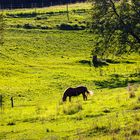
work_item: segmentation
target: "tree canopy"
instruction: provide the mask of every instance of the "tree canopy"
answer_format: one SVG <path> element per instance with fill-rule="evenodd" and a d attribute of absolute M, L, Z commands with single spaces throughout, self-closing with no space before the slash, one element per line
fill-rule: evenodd
<path fill-rule="evenodd" d="M 124 53 L 138 52 L 139 54 L 140 50 L 140 1 L 138 0 L 92 0 L 93 4 L 92 13 L 92 20 L 91 29 L 95 34 L 96 38 L 95 39 L 95 47 L 93 51 L 94 54 L 103 55 L 113 54 L 114 55 L 120 55 Z"/>
<path fill-rule="evenodd" d="M 4 30 L 5 26 L 3 14 L 1 12 L 0 14 L 0 44 L 1 46 L 4 42 Z"/>

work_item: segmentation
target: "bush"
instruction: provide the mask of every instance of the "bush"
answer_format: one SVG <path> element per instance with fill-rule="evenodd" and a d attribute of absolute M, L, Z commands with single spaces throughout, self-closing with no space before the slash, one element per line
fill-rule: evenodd
<path fill-rule="evenodd" d="M 17 23 L 16 28 L 22 28 L 22 25 L 18 24 Z"/>
<path fill-rule="evenodd" d="M 41 26 L 40 29 L 49 29 L 49 27 L 47 26 Z"/>
<path fill-rule="evenodd" d="M 84 25 L 80 25 L 80 26 L 76 24 L 72 25 L 74 24 L 69 24 L 63 23 L 61 24 L 57 27 L 61 30 L 84 30 L 86 27 Z"/>
<path fill-rule="evenodd" d="M 35 28 L 32 24 L 26 23 L 28 24 L 24 24 L 23 27 L 23 28 L 28 29 L 34 29 Z"/>
<path fill-rule="evenodd" d="M 34 19 L 37 20 L 43 20 L 43 19 L 47 20 L 49 18 L 45 15 L 41 16 L 38 16 Z"/>
<path fill-rule="evenodd" d="M 81 110 L 82 110 L 82 105 L 78 103 L 72 105 L 70 104 L 71 105 L 66 105 L 63 109 L 63 113 L 67 115 L 71 115 L 77 113 Z"/>
<path fill-rule="evenodd" d="M 26 13 L 21 13 L 23 12 L 15 14 L 9 14 L 8 12 L 7 16 L 15 18 L 21 17 L 19 18 L 30 18 L 38 16 L 37 15 L 37 13 L 36 12 Z"/>
<path fill-rule="evenodd" d="M 46 25 L 40 26 L 42 25 L 33 25 L 31 24 L 27 23 L 23 25 L 18 24 L 16 25 L 11 25 L 11 27 L 18 28 L 31 29 L 43 29 L 41 30 L 51 29 L 51 27 L 49 27 Z"/>

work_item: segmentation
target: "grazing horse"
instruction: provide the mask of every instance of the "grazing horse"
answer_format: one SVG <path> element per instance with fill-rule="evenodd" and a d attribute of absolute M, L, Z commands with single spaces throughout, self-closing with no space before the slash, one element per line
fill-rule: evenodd
<path fill-rule="evenodd" d="M 83 95 L 83 100 L 87 100 L 87 97 L 85 93 L 90 93 L 87 89 L 87 87 L 82 86 L 78 86 L 80 87 L 72 88 L 71 87 L 66 90 L 63 95 L 62 100 L 63 102 L 66 101 L 66 98 L 69 97 L 69 101 L 71 101 L 71 97 L 73 96 L 77 96 L 81 94 Z"/>

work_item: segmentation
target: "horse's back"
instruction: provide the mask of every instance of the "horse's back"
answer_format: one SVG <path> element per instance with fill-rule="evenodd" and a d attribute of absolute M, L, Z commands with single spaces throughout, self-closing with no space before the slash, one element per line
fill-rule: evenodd
<path fill-rule="evenodd" d="M 83 93 L 87 91 L 87 87 L 83 86 L 78 86 L 76 89 L 77 92 L 79 93 Z"/>
<path fill-rule="evenodd" d="M 67 89 L 66 90 L 64 93 L 65 95 L 70 96 L 76 96 L 82 93 L 83 93 L 87 92 L 87 88 L 84 86 L 79 86 L 75 88 L 70 87 Z"/>
<path fill-rule="evenodd" d="M 70 87 L 67 89 L 66 90 L 64 93 L 65 94 L 67 94 L 67 96 L 70 96 L 75 93 L 75 89 Z"/>

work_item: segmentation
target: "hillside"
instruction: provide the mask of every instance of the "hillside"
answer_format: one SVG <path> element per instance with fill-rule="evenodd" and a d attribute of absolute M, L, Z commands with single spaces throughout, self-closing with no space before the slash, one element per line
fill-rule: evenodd
<path fill-rule="evenodd" d="M 0 111 L 0 139 L 3 140 L 29 140 L 27 139 L 36 140 L 57 140 L 61 139 L 66 140 L 94 140 L 131 139 L 136 140 L 140 139 L 140 56 L 137 54 L 126 55 L 116 58 L 107 66 L 95 68 L 90 64 L 92 57 L 91 52 L 93 48 L 94 36 L 87 30 L 86 26 L 90 18 L 90 9 L 91 7 L 89 3 L 82 3 L 69 6 L 70 13 L 69 14 L 70 20 L 67 19 L 66 6 L 57 6 L 40 9 L 27 9 L 8 11 L 6 10 L 2 12 L 5 14 L 6 29 L 4 37 L 5 43 L 0 48 L 0 94 L 3 98 L 3 105 Z M 84 85 L 90 90 L 94 92 L 94 96 L 88 96 L 88 101 L 83 101 L 82 95 L 76 97 L 72 97 L 72 102 L 68 102 L 62 103 L 62 97 L 65 90 L 69 87 L 75 87 L 80 85 Z M 76 27 L 76 29 L 64 30 L 61 25 L 70 25 L 70 27 Z M 13 97 L 14 107 L 11 107 L 11 97 Z"/>

